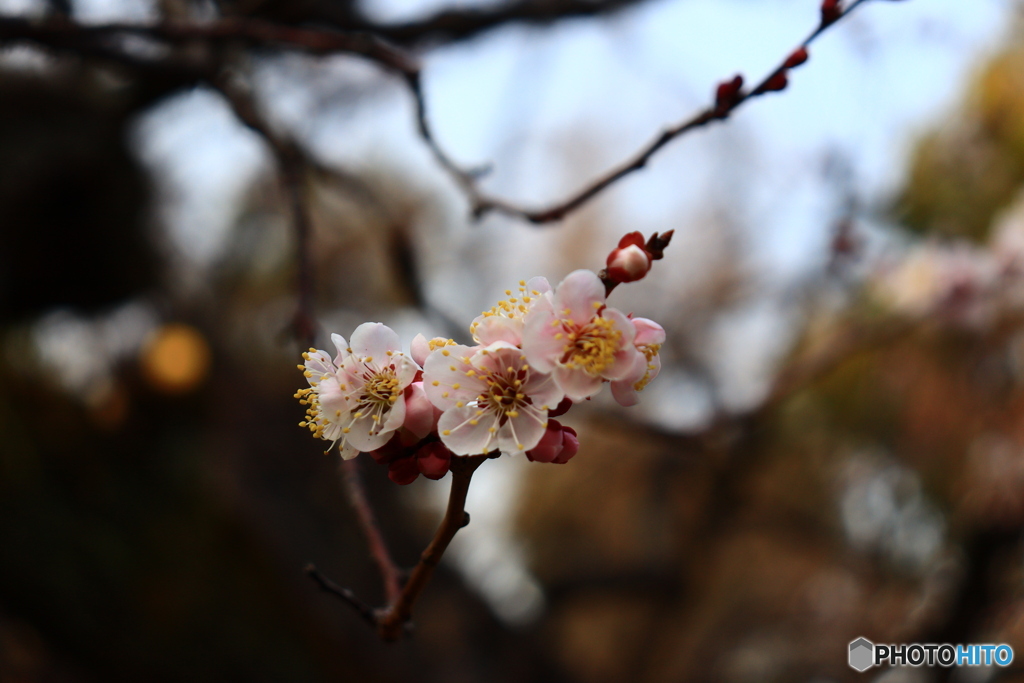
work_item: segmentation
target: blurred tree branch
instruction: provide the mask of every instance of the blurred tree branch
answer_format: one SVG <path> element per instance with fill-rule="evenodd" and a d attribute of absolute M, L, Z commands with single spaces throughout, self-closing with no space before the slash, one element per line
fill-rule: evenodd
<path fill-rule="evenodd" d="M 559 221 L 600 193 L 623 178 L 646 167 L 649 160 L 663 147 L 677 138 L 715 122 L 724 120 L 745 102 L 770 92 L 776 92 L 785 88 L 788 82 L 788 71 L 804 63 L 808 57 L 807 48 L 831 26 L 848 16 L 867 0 L 856 0 L 845 9 L 840 11 L 837 3 L 824 0 L 820 24 L 765 77 L 750 90 L 742 90 L 743 79 L 740 75 L 719 85 L 714 103 L 686 120 L 667 128 L 631 157 L 584 187 L 568 198 L 545 208 L 529 209 L 499 198 L 489 196 L 478 190 L 470 173 L 455 173 L 456 180 L 466 189 L 471 201 L 473 215 L 478 218 L 494 211 L 538 225 Z M 441 162 L 447 169 L 448 163 L 442 157 Z"/>

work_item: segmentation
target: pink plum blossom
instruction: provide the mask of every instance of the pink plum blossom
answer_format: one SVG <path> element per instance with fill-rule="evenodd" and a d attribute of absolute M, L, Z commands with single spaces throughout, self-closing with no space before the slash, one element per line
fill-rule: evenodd
<path fill-rule="evenodd" d="M 455 345 L 453 340 L 440 337 L 435 337 L 429 340 L 422 334 L 418 334 L 412 339 L 410 350 L 410 355 L 419 367 L 423 367 L 427 356 L 433 351 L 440 347 Z"/>
<path fill-rule="evenodd" d="M 539 373 L 526 362 L 526 357 L 520 349 L 505 341 L 498 341 L 478 349 L 458 345 L 439 349 L 431 353 L 425 364 L 423 377 L 426 394 L 433 404 L 443 411 L 437 426 L 441 440 L 455 455 L 483 454 L 496 450 L 511 454 L 521 453 L 534 447 L 542 437 L 548 425 L 547 414 L 549 407 L 557 405 L 564 396 L 549 374 Z"/>
<path fill-rule="evenodd" d="M 643 318 L 633 318 L 631 321 L 636 331 L 634 345 L 643 356 L 643 362 L 637 363 L 632 373 L 626 378 L 612 382 L 611 387 L 613 396 L 619 404 L 627 407 L 637 404 L 639 400 L 637 393 L 641 390 L 660 373 L 661 363 L 659 351 L 666 338 L 664 328 L 654 321 Z"/>
<path fill-rule="evenodd" d="M 605 380 L 621 380 L 632 375 L 643 357 L 634 345 L 635 327 L 626 315 L 605 305 L 605 286 L 596 274 L 587 270 L 577 270 L 562 280 L 550 299 L 537 303 L 525 320 L 522 348 L 531 366 L 540 373 L 551 373 L 556 383 L 566 396 L 575 402 L 597 394 Z"/>
<path fill-rule="evenodd" d="M 378 323 L 365 323 L 356 328 L 349 345 L 341 335 L 331 335 L 338 352 L 333 362 L 324 351 L 315 350 L 305 353 L 304 373 L 311 387 L 296 394 L 308 405 L 306 425 L 318 438 L 340 443 L 339 449 L 343 459 L 349 459 L 361 452 L 367 452 L 382 447 L 404 423 L 406 416 L 405 390 L 413 381 L 420 368 L 401 351 L 397 334 L 385 325 Z"/>
<path fill-rule="evenodd" d="M 525 316 L 549 295 L 551 288 L 545 277 L 535 277 L 527 281 L 520 281 L 518 294 L 514 297 L 512 290 L 505 290 L 505 294 L 510 298 L 498 302 L 495 306 L 474 319 L 470 326 L 470 332 L 477 343 L 485 346 L 498 341 L 503 341 L 515 346 L 521 345 Z"/>

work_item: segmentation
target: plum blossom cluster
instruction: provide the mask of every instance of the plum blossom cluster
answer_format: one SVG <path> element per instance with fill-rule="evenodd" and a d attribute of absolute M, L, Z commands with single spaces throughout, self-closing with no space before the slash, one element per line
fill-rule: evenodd
<path fill-rule="evenodd" d="M 356 328 L 349 341 L 337 334 L 331 336 L 337 352 L 333 359 L 326 351 L 311 349 L 303 355 L 302 370 L 310 385 L 294 394 L 307 409 L 302 423 L 315 437 L 335 443 L 345 460 L 367 451 L 380 464 L 388 465 L 389 477 L 398 484 L 409 484 L 421 474 L 436 480 L 447 474 L 452 457 L 485 454 L 525 455 L 531 461 L 563 464 L 575 455 L 580 447 L 576 431 L 555 419 L 610 384 L 613 397 L 625 407 L 638 403 L 638 394 L 661 370 L 659 351 L 665 339 L 664 329 L 654 321 L 625 314 L 607 305 L 605 296 L 619 283 L 643 278 L 671 235 L 653 239 L 650 251 L 638 232 L 624 237 L 600 275 L 588 270 L 573 271 L 554 290 L 542 276 L 519 283 L 518 291 L 506 290 L 505 298 L 473 320 L 469 328 L 473 344 L 459 344 L 450 339 L 414 337 L 406 354 L 395 331 L 380 323 L 365 323 Z"/>

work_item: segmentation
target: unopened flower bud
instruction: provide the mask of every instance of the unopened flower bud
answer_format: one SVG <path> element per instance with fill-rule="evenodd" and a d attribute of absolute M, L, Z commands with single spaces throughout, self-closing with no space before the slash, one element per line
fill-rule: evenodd
<path fill-rule="evenodd" d="M 400 434 L 395 433 L 390 440 L 381 447 L 370 452 L 371 457 L 379 464 L 388 464 L 409 454 L 408 448 L 403 443 Z"/>
<path fill-rule="evenodd" d="M 530 461 L 547 463 L 564 464 L 578 452 L 579 445 L 576 433 L 572 428 L 563 426 L 556 420 L 549 420 L 545 433 L 536 447 L 526 452 L 527 457 Z"/>
<path fill-rule="evenodd" d="M 391 462 L 388 467 L 388 477 L 395 483 L 401 485 L 407 485 L 412 483 L 419 476 L 420 472 L 417 465 L 417 458 L 413 457 L 404 457 Z"/>
<path fill-rule="evenodd" d="M 784 66 L 788 69 L 794 68 L 803 64 L 807 61 L 809 56 L 806 47 L 800 47 L 792 53 L 790 55 L 785 62 Z"/>
<path fill-rule="evenodd" d="M 842 14 L 842 10 L 840 0 L 823 0 L 821 7 L 821 20 L 822 26 L 827 26 L 835 22 Z"/>
<path fill-rule="evenodd" d="M 561 453 L 552 462 L 555 464 L 564 464 L 577 454 L 579 447 L 578 435 L 574 429 L 567 426 L 562 426 L 563 436 L 563 445 Z"/>
<path fill-rule="evenodd" d="M 786 70 L 781 70 L 773 75 L 759 88 L 754 92 L 757 94 L 768 92 L 776 92 L 785 89 L 788 85 L 788 76 Z"/>
<path fill-rule="evenodd" d="M 630 245 L 624 248 L 618 248 L 612 251 L 607 260 L 607 275 L 614 281 L 623 283 L 636 281 L 643 278 L 651 268 L 651 259 L 644 249 L 635 245 Z"/>
<path fill-rule="evenodd" d="M 715 109 L 718 114 L 722 116 L 728 113 L 739 98 L 744 81 L 742 75 L 736 75 L 733 79 L 721 82 L 716 88 Z"/>
<path fill-rule="evenodd" d="M 410 438 L 415 439 L 414 443 L 424 438 L 436 428 L 437 416 L 434 407 L 427 398 L 421 382 L 414 382 L 405 389 L 406 411 L 403 426 L 411 434 Z M 410 444 L 408 438 L 405 443 Z"/>
<path fill-rule="evenodd" d="M 435 480 L 440 479 L 449 471 L 452 454 L 450 450 L 441 443 L 436 441 L 424 445 L 416 452 L 415 459 L 417 470 L 427 478 Z"/>

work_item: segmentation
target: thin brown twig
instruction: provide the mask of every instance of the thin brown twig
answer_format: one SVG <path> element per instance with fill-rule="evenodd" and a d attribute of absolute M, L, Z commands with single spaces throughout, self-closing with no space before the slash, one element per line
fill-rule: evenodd
<path fill-rule="evenodd" d="M 400 592 L 400 571 L 392 559 L 365 491 L 359 470 L 358 459 L 352 459 L 344 462 L 342 466 L 344 480 L 350 503 L 354 510 L 361 529 L 365 536 L 370 553 L 378 567 L 383 581 L 386 603 L 391 604 L 396 600 Z"/>
<path fill-rule="evenodd" d="M 305 568 L 305 573 L 318 584 L 323 591 L 334 595 L 348 604 L 370 625 L 376 627 L 377 619 L 375 610 L 358 598 L 351 590 L 338 585 L 320 572 L 312 563 Z"/>

